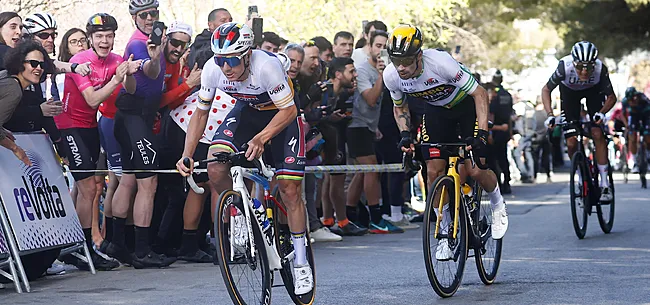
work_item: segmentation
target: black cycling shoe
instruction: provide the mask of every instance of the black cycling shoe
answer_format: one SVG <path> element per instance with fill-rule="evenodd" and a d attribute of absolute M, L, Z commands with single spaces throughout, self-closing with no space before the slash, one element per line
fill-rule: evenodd
<path fill-rule="evenodd" d="M 133 258 L 131 254 L 126 249 L 118 245 L 113 243 L 109 243 L 104 253 L 111 257 L 116 259 L 120 262 L 124 264 L 127 264 L 132 265 Z"/>
<path fill-rule="evenodd" d="M 141 258 L 134 255 L 132 263 L 133 267 L 137 269 L 154 268 L 162 268 L 167 267 L 176 261 L 176 257 L 168 257 L 163 254 L 158 254 L 152 251 L 151 250 L 148 254 Z"/>
<path fill-rule="evenodd" d="M 98 249 L 99 249 L 99 252 L 106 254 L 107 249 L 109 244 L 111 243 L 106 240 L 103 240 L 101 244 Z"/>
<path fill-rule="evenodd" d="M 361 227 L 350 221 L 348 224 L 343 227 L 339 227 L 337 223 L 329 230 L 333 233 L 342 236 L 360 236 L 364 235 L 368 233 L 368 229 L 366 228 Z"/>
<path fill-rule="evenodd" d="M 503 183 L 501 187 L 501 193 L 504 194 L 511 194 L 512 192 L 511 187 L 509 183 Z"/>
<path fill-rule="evenodd" d="M 94 266 L 96 270 L 101 271 L 108 271 L 119 267 L 120 265 L 118 261 L 108 260 L 103 257 L 95 252 L 91 250 L 91 257 Z M 79 264 L 75 266 L 80 270 L 89 271 L 90 269 L 89 265 L 85 262 L 79 259 Z"/>
<path fill-rule="evenodd" d="M 199 249 L 195 253 L 191 254 L 185 254 L 178 256 L 178 259 L 181 260 L 189 262 L 200 263 L 209 263 L 213 262 L 213 256 Z"/>

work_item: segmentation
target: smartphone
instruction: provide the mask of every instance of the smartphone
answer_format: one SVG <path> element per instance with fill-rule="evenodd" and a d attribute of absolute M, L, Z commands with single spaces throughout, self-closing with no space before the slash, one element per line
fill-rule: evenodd
<path fill-rule="evenodd" d="M 459 45 L 458 44 L 455 48 L 455 54 L 460 54 L 461 46 Z"/>
<path fill-rule="evenodd" d="M 164 34 L 165 26 L 166 25 L 162 22 L 158 21 L 154 21 L 152 33 L 151 33 L 149 38 L 153 44 L 157 45 L 161 45 L 162 43 L 162 38 Z"/>
<path fill-rule="evenodd" d="M 261 46 L 263 37 L 263 18 L 260 18 L 256 17 L 252 19 L 252 28 L 254 36 L 254 45 L 257 46 Z"/>
<path fill-rule="evenodd" d="M 382 49 L 380 52 L 380 57 L 384 62 L 384 63 L 386 66 L 390 64 L 390 57 L 386 49 Z"/>
<path fill-rule="evenodd" d="M 247 19 L 249 20 L 255 17 L 254 15 L 258 15 L 258 7 L 256 5 L 252 5 L 248 7 L 248 14 Z"/>
<path fill-rule="evenodd" d="M 362 23 L 362 33 L 365 33 L 365 28 L 369 21 L 367 20 L 363 20 Z"/>

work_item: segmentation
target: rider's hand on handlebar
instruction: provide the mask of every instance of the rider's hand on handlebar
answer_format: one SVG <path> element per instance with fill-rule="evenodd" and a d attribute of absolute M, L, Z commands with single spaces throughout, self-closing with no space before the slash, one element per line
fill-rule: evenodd
<path fill-rule="evenodd" d="M 403 131 L 399 134 L 401 135 L 401 139 L 398 145 L 398 148 L 400 148 L 402 152 L 412 153 L 415 149 L 414 144 L 409 131 Z"/>
<path fill-rule="evenodd" d="M 599 125 L 604 122 L 603 121 L 604 117 L 605 117 L 603 113 L 599 112 L 596 112 L 593 117 L 593 120 L 595 124 Z"/>
<path fill-rule="evenodd" d="M 192 158 L 190 157 L 183 157 L 176 163 L 176 167 L 181 175 L 184 177 L 190 176 L 192 174 L 193 170 L 194 162 Z M 189 159 L 190 163 L 188 168 L 183 162 L 185 158 Z"/>
<path fill-rule="evenodd" d="M 248 143 L 247 142 L 248 146 L 246 149 L 245 157 L 246 157 L 248 161 L 251 161 L 262 156 L 262 155 L 264 151 L 264 142 L 256 136 L 251 139 Z"/>
<path fill-rule="evenodd" d="M 553 128 L 555 126 L 556 122 L 556 117 L 554 116 L 549 116 L 545 121 L 545 126 L 547 126 L 549 128 Z"/>

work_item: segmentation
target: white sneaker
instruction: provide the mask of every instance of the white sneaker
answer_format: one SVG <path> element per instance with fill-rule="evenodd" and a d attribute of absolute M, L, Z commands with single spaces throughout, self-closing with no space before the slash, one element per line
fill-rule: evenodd
<path fill-rule="evenodd" d="M 601 187 L 601 194 L 600 201 L 603 201 L 608 202 L 612 200 L 613 200 L 613 195 L 611 191 L 610 187 Z"/>
<path fill-rule="evenodd" d="M 505 202 L 501 204 L 496 208 L 492 212 L 492 223 L 491 227 L 492 233 L 492 238 L 496 240 L 503 238 L 508 228 L 508 216 L 505 204 Z"/>
<path fill-rule="evenodd" d="M 311 267 L 308 265 L 301 265 L 303 266 L 295 265 L 294 268 L 294 293 L 297 295 L 303 295 L 309 293 L 313 288 L 313 276 Z"/>
<path fill-rule="evenodd" d="M 436 251 L 436 259 L 439 261 L 445 261 L 449 260 L 453 258 L 453 252 L 450 248 L 448 244 L 448 239 L 446 238 L 442 238 L 444 239 L 439 240 Z"/>
<path fill-rule="evenodd" d="M 393 223 L 394 225 L 399 227 L 405 230 L 410 229 L 418 229 L 420 226 L 418 224 L 414 224 L 409 221 L 405 215 L 404 215 L 400 221 L 394 222 Z"/>
<path fill-rule="evenodd" d="M 341 241 L 342 237 L 333 233 L 326 227 L 321 227 L 321 228 L 314 231 L 310 233 L 310 237 L 314 240 L 318 242 L 330 242 Z"/>
<path fill-rule="evenodd" d="M 234 230 L 232 234 L 234 238 L 234 243 L 236 246 L 243 247 L 246 245 L 248 237 L 248 230 L 246 224 L 246 220 L 244 215 L 238 215 L 233 217 L 234 225 Z"/>

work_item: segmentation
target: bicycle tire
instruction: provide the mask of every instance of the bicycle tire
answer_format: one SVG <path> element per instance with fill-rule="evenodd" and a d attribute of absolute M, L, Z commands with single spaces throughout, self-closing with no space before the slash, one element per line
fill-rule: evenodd
<path fill-rule="evenodd" d="M 622 168 L 623 176 L 623 180 L 625 184 L 627 184 L 629 179 L 628 176 L 628 175 L 630 171 L 627 160 L 628 153 L 626 145 L 623 145 L 622 147 L 621 157 L 620 157 L 623 161 L 622 160 L 623 165 Z"/>
<path fill-rule="evenodd" d="M 494 240 L 491 235 L 492 211 L 492 204 L 488 201 L 482 204 L 482 196 L 483 190 L 477 182 L 474 185 L 474 199 L 476 203 L 477 209 L 473 214 L 475 214 L 474 223 L 479 234 L 480 243 L 480 247 L 474 249 L 475 257 L 475 261 L 479 277 L 486 286 L 494 283 L 499 269 L 501 259 L 503 239 L 498 240 Z M 484 254 L 493 252 L 493 256 L 487 256 Z M 482 217 L 480 216 L 483 210 Z"/>
<path fill-rule="evenodd" d="M 449 199 L 453 198 L 454 194 L 460 190 L 455 189 L 453 177 L 445 175 L 437 178 L 432 185 L 429 197 L 427 201 L 423 223 L 423 248 L 424 258 L 427 274 L 431 285 L 434 291 L 441 297 L 445 298 L 453 296 L 461 285 L 464 269 L 468 254 L 468 229 L 465 210 L 464 208 L 460 208 L 458 231 L 456 239 L 451 240 L 452 248 L 454 255 L 453 259 L 445 261 L 438 261 L 435 257 L 435 250 L 432 258 L 431 240 L 434 236 L 436 223 L 436 215 L 435 211 L 438 205 L 433 203 L 437 193 L 442 192 L 443 188 L 449 191 Z M 435 269 L 438 263 L 443 264 L 451 262 L 457 263 L 454 277 L 447 286 L 439 280 Z M 453 214 L 453 203 L 449 209 Z"/>
<path fill-rule="evenodd" d="M 639 148 L 637 154 L 642 157 L 637 158 L 639 159 L 639 173 L 642 186 L 642 188 L 647 188 L 647 181 L 646 177 L 648 162 L 647 164 L 646 154 L 646 150 L 644 142 L 640 142 Z"/>
<path fill-rule="evenodd" d="M 612 229 L 614 221 L 615 205 L 615 191 L 613 175 L 613 170 L 610 165 L 608 169 L 608 178 L 610 187 L 612 194 L 612 199 L 609 203 L 605 204 L 597 204 L 597 213 L 600 227 L 605 234 L 610 233 Z M 605 209 L 609 209 L 609 213 L 605 213 Z M 608 215 L 607 218 L 603 216 Z"/>
<path fill-rule="evenodd" d="M 587 170 L 585 164 L 585 156 L 580 152 L 575 152 L 571 161 L 570 188 L 571 214 L 575 233 L 579 239 L 583 239 L 586 235 L 588 214 L 586 208 L 588 205 L 589 196 L 585 196 L 584 191 L 588 179 L 585 178 L 585 174 Z M 575 177 L 578 170 L 582 176 L 582 183 L 579 190 L 576 190 L 576 184 Z M 575 200 L 578 198 L 582 199 L 581 213 L 578 208 L 579 202 Z M 580 227 L 579 220 L 580 216 L 584 225 Z M 577 191 L 581 194 L 581 197 L 576 196 Z"/>
<path fill-rule="evenodd" d="M 247 245 L 245 251 L 246 263 L 242 264 L 241 257 L 238 262 L 230 261 L 230 244 L 229 235 L 230 223 L 224 221 L 223 213 L 230 213 L 230 210 L 225 210 L 232 205 L 243 213 L 244 206 L 240 193 L 233 190 L 226 190 L 219 196 L 217 210 L 214 221 L 217 246 L 216 254 L 224 283 L 233 303 L 237 305 L 252 304 L 256 304 L 271 305 L 271 290 L 272 280 L 265 246 L 256 247 L 257 254 L 251 263 L 249 256 L 250 250 Z M 262 273 L 260 292 L 259 296 L 255 292 L 253 300 L 245 299 L 237 285 L 240 281 L 234 280 L 231 268 L 231 264 L 240 266 L 244 265 L 258 267 Z M 252 224 L 255 245 L 264 245 L 262 234 L 258 225 Z M 245 296 L 251 297 L 250 292 Z"/>
<path fill-rule="evenodd" d="M 282 263 L 282 269 L 279 271 L 285 287 L 292 301 L 297 305 L 310 305 L 314 303 L 316 291 L 316 274 L 315 263 L 311 241 L 308 230 L 306 230 L 306 239 L 307 245 L 306 249 L 307 259 L 312 269 L 313 283 L 313 287 L 310 293 L 303 295 L 296 295 L 294 291 L 293 265 L 293 261 L 287 261 Z M 291 234 L 287 224 L 281 224 L 277 217 L 281 212 L 278 206 L 273 205 L 273 216 L 274 214 L 273 224 L 275 235 L 275 243 L 281 258 L 283 258 L 290 254 L 293 249 L 291 238 Z M 276 185 L 272 193 L 273 197 L 277 200 L 279 204 L 283 204 L 280 193 Z"/>

